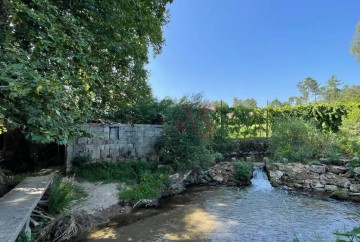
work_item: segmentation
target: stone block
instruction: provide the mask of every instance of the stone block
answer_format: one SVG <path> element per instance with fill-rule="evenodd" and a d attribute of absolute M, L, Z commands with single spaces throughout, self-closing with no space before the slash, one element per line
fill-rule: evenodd
<path fill-rule="evenodd" d="M 325 185 L 324 190 L 325 188 L 325 191 L 329 192 L 333 192 L 339 189 L 338 188 L 336 185 Z"/>
<path fill-rule="evenodd" d="M 77 143 L 77 145 L 84 145 L 88 144 L 88 138 L 84 137 L 80 137 L 82 138 L 78 138 Z"/>
<path fill-rule="evenodd" d="M 341 174 L 345 173 L 349 169 L 343 166 L 329 165 L 328 168 L 329 168 L 329 172 L 331 172 L 338 175 Z"/>
<path fill-rule="evenodd" d="M 101 149 L 100 152 L 100 158 L 104 160 L 108 158 L 109 158 L 110 154 L 110 153 L 109 149 Z"/>
<path fill-rule="evenodd" d="M 360 167 L 355 167 L 357 168 L 353 168 L 355 169 L 353 170 L 356 175 L 360 175 Z"/>
<path fill-rule="evenodd" d="M 322 174 L 326 173 L 328 169 L 326 166 L 322 165 L 310 165 L 309 168 L 310 171 L 315 173 Z"/>
<path fill-rule="evenodd" d="M 100 150 L 97 146 L 97 148 L 92 150 L 91 159 L 94 160 L 99 160 L 100 158 Z"/>
<path fill-rule="evenodd" d="M 360 193 L 360 184 L 351 184 L 349 190 L 350 192 L 355 193 Z"/>
<path fill-rule="evenodd" d="M 110 156 L 112 159 L 115 159 L 119 157 L 119 150 L 117 149 L 111 149 L 109 150 Z"/>

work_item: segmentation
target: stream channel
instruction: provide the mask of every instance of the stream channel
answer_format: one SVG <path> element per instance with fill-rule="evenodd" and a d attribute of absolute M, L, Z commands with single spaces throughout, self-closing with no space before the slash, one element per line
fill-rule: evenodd
<path fill-rule="evenodd" d="M 132 213 L 127 217 L 114 221 L 103 227 L 91 232 L 84 241 L 142 241 L 146 242 L 175 241 L 275 241 L 292 241 L 297 237 L 301 242 L 316 241 L 335 241 L 334 231 L 338 230 L 342 232 L 360 226 L 360 204 L 342 201 L 317 196 L 313 196 L 272 188 L 262 167 L 255 167 L 251 186 L 246 188 L 226 187 L 196 187 L 183 194 L 177 195 L 167 199 L 164 205 L 158 209 L 142 209 Z"/>

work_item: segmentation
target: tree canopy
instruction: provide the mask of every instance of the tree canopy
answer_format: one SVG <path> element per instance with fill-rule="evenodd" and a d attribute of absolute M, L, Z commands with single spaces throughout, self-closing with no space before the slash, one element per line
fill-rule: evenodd
<path fill-rule="evenodd" d="M 64 143 L 72 137 L 78 135 L 80 131 L 79 125 L 91 119 L 107 115 L 115 110 L 135 102 L 139 96 L 143 97 L 151 95 L 151 89 L 147 82 L 147 72 L 145 68 L 151 48 L 153 54 L 160 54 L 164 42 L 162 28 L 169 20 L 167 5 L 173 0 L 126 0 L 118 1 L 106 0 L 84 1 L 60 0 L 0 0 L 0 115 L 7 126 L 12 125 L 23 128 L 28 138 L 41 143 L 54 141 Z"/>
<path fill-rule="evenodd" d="M 353 39 L 352 52 L 356 57 L 358 61 L 359 60 L 360 62 L 360 22 L 359 22 L 356 28 L 356 31 Z"/>

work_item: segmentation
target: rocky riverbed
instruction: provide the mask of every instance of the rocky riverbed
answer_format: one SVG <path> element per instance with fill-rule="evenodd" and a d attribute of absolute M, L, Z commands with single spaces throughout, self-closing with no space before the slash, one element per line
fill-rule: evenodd
<path fill-rule="evenodd" d="M 266 162 L 266 168 L 270 182 L 275 187 L 281 186 L 286 189 L 302 190 L 312 192 L 321 192 L 337 199 L 346 200 L 350 200 L 360 202 L 360 167 L 352 169 L 349 168 L 348 162 L 344 162 L 344 165 L 336 165 L 324 164 L 312 165 L 297 163 L 272 163 Z"/>

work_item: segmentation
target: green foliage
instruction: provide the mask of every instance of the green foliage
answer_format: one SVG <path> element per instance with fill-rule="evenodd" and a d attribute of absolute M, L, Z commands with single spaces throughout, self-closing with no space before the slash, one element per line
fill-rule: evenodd
<path fill-rule="evenodd" d="M 318 156 L 321 156 L 328 159 L 334 164 L 336 164 L 344 154 L 342 153 L 340 145 L 340 141 L 341 139 L 339 135 L 335 134 L 328 134 L 318 133 L 318 140 L 320 144 L 320 149 L 316 152 Z"/>
<path fill-rule="evenodd" d="M 235 163 L 235 179 L 238 180 L 246 180 L 246 181 L 250 180 L 251 176 L 252 176 L 252 172 L 253 164 L 250 162 L 246 162 L 241 160 L 237 160 Z"/>
<path fill-rule="evenodd" d="M 270 122 L 274 122 L 277 118 L 286 117 L 297 117 L 314 123 L 318 129 L 324 132 L 338 132 L 341 125 L 343 117 L 349 112 L 347 111 L 353 107 L 342 104 L 314 104 L 316 105 L 308 104 L 310 105 L 305 105 L 293 107 L 288 106 L 280 108 L 275 109 L 271 108 L 267 108 L 268 112 L 269 112 Z"/>
<path fill-rule="evenodd" d="M 360 22 L 359 22 L 356 29 L 355 34 L 353 38 L 352 47 L 352 52 L 356 57 L 359 62 L 360 60 Z"/>
<path fill-rule="evenodd" d="M 339 138 L 339 148 L 342 155 L 349 158 L 353 157 L 360 156 L 360 141 L 358 140 L 353 140 L 349 139 L 346 137 L 343 137 Z"/>
<path fill-rule="evenodd" d="M 79 167 L 77 168 L 83 167 L 88 164 L 90 163 L 91 157 L 89 156 L 79 156 L 75 157 L 72 161 L 72 165 L 75 167 Z"/>
<path fill-rule="evenodd" d="M 314 97 L 315 102 L 317 101 L 317 97 L 319 93 L 319 85 L 317 81 L 310 77 L 307 77 L 303 82 L 299 82 L 297 85 L 298 88 L 301 94 L 300 100 L 301 99 L 303 103 L 307 103 L 309 100 L 309 94 L 312 93 Z"/>
<path fill-rule="evenodd" d="M 286 158 L 290 161 L 302 161 L 308 160 L 315 157 L 321 149 L 321 144 L 319 139 L 320 133 L 312 123 L 307 122 L 302 119 L 298 118 L 281 118 L 276 120 L 272 126 L 272 135 L 269 149 L 274 155 L 275 159 L 281 160 L 282 158 Z"/>
<path fill-rule="evenodd" d="M 173 104 L 173 101 L 170 99 L 164 99 L 159 101 L 152 97 L 144 97 L 140 96 L 136 103 L 130 103 L 123 107 L 116 110 L 113 114 L 108 117 L 110 119 L 121 123 L 142 124 L 163 124 L 165 116 L 167 115 Z"/>
<path fill-rule="evenodd" d="M 35 240 L 34 236 L 32 236 L 29 238 L 23 231 L 18 237 L 16 240 L 16 242 L 36 242 L 36 238 Z"/>
<path fill-rule="evenodd" d="M 334 232 L 334 235 L 338 236 L 336 242 L 355 242 L 360 241 L 360 226 L 359 228 L 355 228 L 350 231 L 343 232 L 339 232 L 339 231 Z M 347 237 L 347 239 L 343 239 L 339 237 Z"/>
<path fill-rule="evenodd" d="M 233 140 L 226 138 L 222 138 L 219 136 L 215 137 L 211 140 L 210 146 L 213 151 L 223 153 L 230 152 L 234 151 L 235 147 L 235 142 L 233 142 Z"/>
<path fill-rule="evenodd" d="M 267 138 L 262 138 L 258 137 L 260 138 L 252 138 L 240 139 L 232 140 L 232 141 L 234 144 L 234 150 L 232 151 L 244 151 L 248 152 L 253 151 L 264 152 L 268 149 L 269 143 L 269 139 Z"/>
<path fill-rule="evenodd" d="M 354 168 L 359 167 L 360 167 L 360 158 L 358 157 L 356 157 L 352 159 L 349 163 L 349 167 L 352 172 L 354 169 Z"/>
<path fill-rule="evenodd" d="M 166 122 L 162 138 L 158 144 L 161 150 L 161 158 L 163 163 L 173 165 L 176 170 L 199 169 L 203 169 L 209 166 L 213 159 L 212 155 L 209 149 L 207 148 L 212 130 L 212 126 L 209 111 L 206 107 L 206 105 L 202 100 L 201 96 L 198 95 L 191 98 L 186 98 L 186 97 L 175 103 L 166 117 Z"/>
<path fill-rule="evenodd" d="M 136 186 L 129 190 L 121 191 L 119 195 L 120 199 L 134 204 L 138 201 L 142 199 L 158 199 L 161 197 L 161 193 L 169 186 L 169 176 L 166 174 L 157 173 L 153 174 L 148 173 L 144 173 L 141 175 L 140 182 Z"/>
<path fill-rule="evenodd" d="M 341 128 L 341 132 L 347 137 L 353 139 L 359 139 L 360 141 L 360 105 L 356 106 L 358 107 L 354 107 L 344 119 Z"/>
<path fill-rule="evenodd" d="M 241 138 L 261 136 L 263 134 L 265 135 L 264 131 L 265 119 L 265 112 L 261 109 L 249 104 L 245 104 L 240 100 L 235 99 L 234 102 L 233 107 L 229 107 L 226 103 L 222 102 L 215 102 L 215 109 L 212 113 L 212 117 L 214 124 L 214 133 L 213 135 L 215 139 L 236 138 Z"/>
<path fill-rule="evenodd" d="M 162 28 L 168 21 L 167 5 L 171 0 L 134 1 L 130 0 L 116 1 L 107 0 L 99 1 L 38 0 L 29 1 L 15 0 L 13 1 L 1 1 L 0 22 L 0 116 L 4 119 L 7 126 L 13 124 L 23 128 L 29 139 L 42 143 L 53 142 L 66 143 L 69 139 L 81 135 L 81 124 L 91 119 L 108 115 L 118 109 L 139 101 L 139 97 L 151 97 L 151 90 L 146 80 L 149 49 L 156 55 L 160 53 L 164 42 Z"/>
<path fill-rule="evenodd" d="M 60 176 L 56 176 L 53 181 L 52 185 L 51 185 L 48 203 L 49 212 L 52 214 L 59 214 L 63 211 L 69 206 L 71 202 L 87 196 L 86 192 L 79 186 L 74 184 L 74 180 L 70 178 L 64 178 Z"/>
<path fill-rule="evenodd" d="M 141 174 L 155 169 L 155 164 L 149 162 L 143 161 L 133 161 L 126 163 L 120 163 L 103 162 L 87 164 L 80 167 L 76 167 L 74 170 L 76 177 L 80 179 L 85 180 L 92 182 L 96 182 L 100 181 L 107 182 L 119 181 L 126 182 L 139 181 Z"/>

